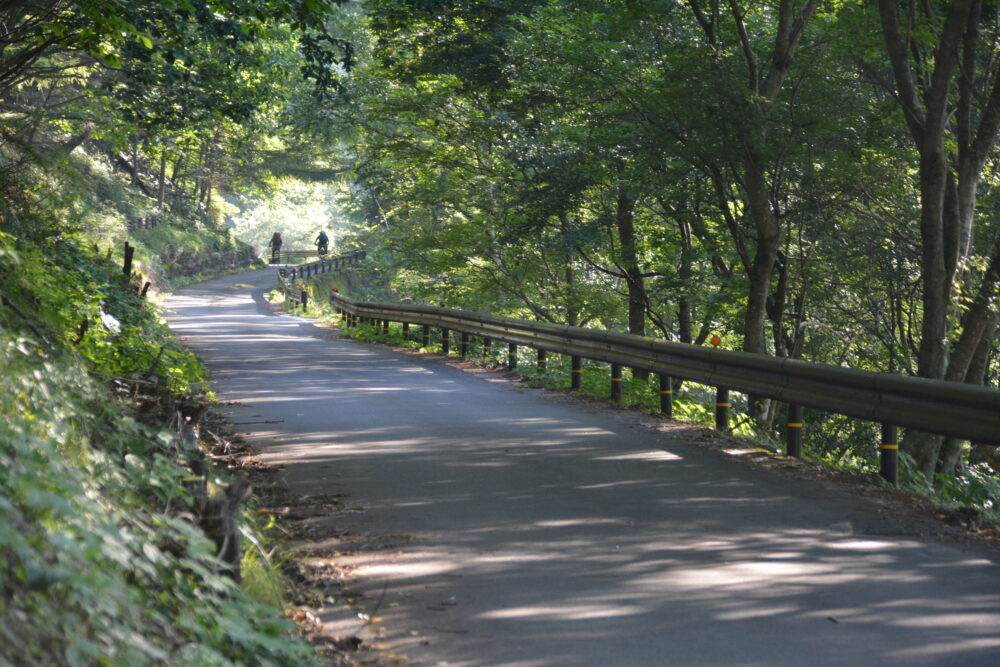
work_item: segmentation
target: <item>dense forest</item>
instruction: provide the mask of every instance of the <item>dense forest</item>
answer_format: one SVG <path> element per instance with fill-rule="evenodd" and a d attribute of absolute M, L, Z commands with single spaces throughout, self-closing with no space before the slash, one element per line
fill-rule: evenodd
<path fill-rule="evenodd" d="M 160 409 L 205 400 L 205 370 L 166 333 L 152 302 L 137 295 L 146 281 L 157 291 L 207 273 L 257 265 L 255 250 L 278 228 L 294 246 L 308 246 L 318 229 L 329 230 L 338 249 L 364 248 L 383 295 L 573 326 L 602 328 L 698 345 L 717 335 L 726 349 L 995 387 L 1000 383 L 1000 194 L 1000 3 L 987 0 L 609 0 L 165 0 L 30 0 L 0 5 L 0 365 L 4 435 L 0 436 L 0 550 L 4 563 L 0 658 L 59 664 L 146 664 L 183 654 L 190 664 L 303 663 L 307 652 L 280 619 L 219 571 L 205 538 L 179 517 L 196 512 L 197 499 L 184 484 L 198 458 L 185 449 L 175 411 L 149 410 L 151 390 Z M 908 432 L 902 442 L 908 485 L 986 510 L 995 509 L 1000 453 L 985 445 Z M 876 464 L 876 426 L 810 412 L 809 456 L 861 472 Z M 747 397 L 745 433 L 766 443 L 779 420 L 775 403 Z M 121 276 L 123 242 L 136 246 L 136 276 Z"/>
<path fill-rule="evenodd" d="M 356 46 L 356 63 L 328 117 L 353 129 L 355 189 L 367 205 L 365 243 L 388 253 L 397 292 L 453 305 L 582 326 L 598 326 L 696 344 L 717 333 L 731 349 L 952 381 L 996 385 L 1000 230 L 994 217 L 1000 103 L 998 6 L 988 2 L 823 2 L 812 0 L 765 2 L 401 2 L 387 0 L 364 3 L 368 16 L 341 34 Z M 990 448 L 910 432 L 903 441 L 911 466 L 928 478 L 996 458 Z M 871 457 L 875 434 L 817 414 L 811 430 L 840 459 Z M 749 410 L 763 433 L 775 419 L 773 405 L 751 400 Z"/>

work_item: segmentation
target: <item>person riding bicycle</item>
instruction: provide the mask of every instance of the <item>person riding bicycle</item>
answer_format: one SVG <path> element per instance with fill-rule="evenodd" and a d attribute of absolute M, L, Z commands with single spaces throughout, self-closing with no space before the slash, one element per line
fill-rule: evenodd
<path fill-rule="evenodd" d="M 280 249 L 282 245 L 282 238 L 280 232 L 275 231 L 272 237 L 268 244 L 272 251 L 271 264 L 278 263 L 280 258 Z"/>
<path fill-rule="evenodd" d="M 325 255 L 328 250 L 329 240 L 327 235 L 325 231 L 320 231 L 320 232 L 315 242 L 318 248 L 318 253 L 321 255 Z"/>

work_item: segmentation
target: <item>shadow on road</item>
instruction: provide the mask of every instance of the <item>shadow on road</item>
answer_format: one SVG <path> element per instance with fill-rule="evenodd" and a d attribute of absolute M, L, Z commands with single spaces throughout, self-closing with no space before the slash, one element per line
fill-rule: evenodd
<path fill-rule="evenodd" d="M 304 494 L 348 493 L 365 511 L 336 517 L 348 533 L 388 536 L 381 550 L 356 553 L 357 587 L 366 592 L 370 615 L 382 617 L 382 638 L 417 664 L 482 665 L 733 665 L 996 664 L 1000 649 L 1000 598 L 996 565 L 985 554 L 904 535 L 873 499 L 850 496 L 828 485 L 784 478 L 637 426 L 628 416 L 587 409 L 508 383 L 488 382 L 449 366 L 332 338 L 330 333 L 298 318 L 272 314 L 258 289 L 252 295 L 193 292 L 176 296 L 173 327 L 209 362 L 219 396 L 235 403 L 231 416 L 262 449 L 265 460 L 284 466 L 291 489 Z M 314 545 L 317 553 L 343 551 L 344 544 Z"/>

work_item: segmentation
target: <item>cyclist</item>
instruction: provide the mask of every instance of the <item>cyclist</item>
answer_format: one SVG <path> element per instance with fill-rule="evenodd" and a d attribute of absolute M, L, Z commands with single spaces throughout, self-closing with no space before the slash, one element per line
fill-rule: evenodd
<path fill-rule="evenodd" d="M 325 231 L 320 231 L 319 235 L 315 241 L 318 249 L 318 253 L 321 255 L 325 255 L 328 250 L 329 240 L 327 235 Z"/>
<path fill-rule="evenodd" d="M 280 232 L 275 231 L 268 245 L 272 250 L 272 254 L 271 263 L 274 264 L 279 263 L 280 259 L 280 250 L 282 243 L 282 238 Z"/>

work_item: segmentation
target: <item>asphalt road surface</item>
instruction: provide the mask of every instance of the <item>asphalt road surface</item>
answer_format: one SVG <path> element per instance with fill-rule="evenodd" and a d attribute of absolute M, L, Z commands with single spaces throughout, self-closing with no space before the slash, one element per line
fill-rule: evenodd
<path fill-rule="evenodd" d="M 1000 573 L 992 551 L 909 536 L 871 498 L 853 496 L 828 484 L 788 478 L 642 425 L 638 417 L 527 388 L 489 373 L 470 373 L 444 361 L 347 341 L 305 319 L 271 312 L 262 296 L 275 282 L 273 269 L 206 282 L 180 291 L 168 302 L 170 326 L 208 363 L 219 399 L 233 402 L 230 417 L 271 463 L 285 465 L 291 489 L 300 494 L 346 494 L 354 511 L 337 519 L 379 549 L 357 556 L 354 582 L 374 618 L 364 630 L 415 665 L 550 667 L 588 665 L 1000 665 Z"/>

